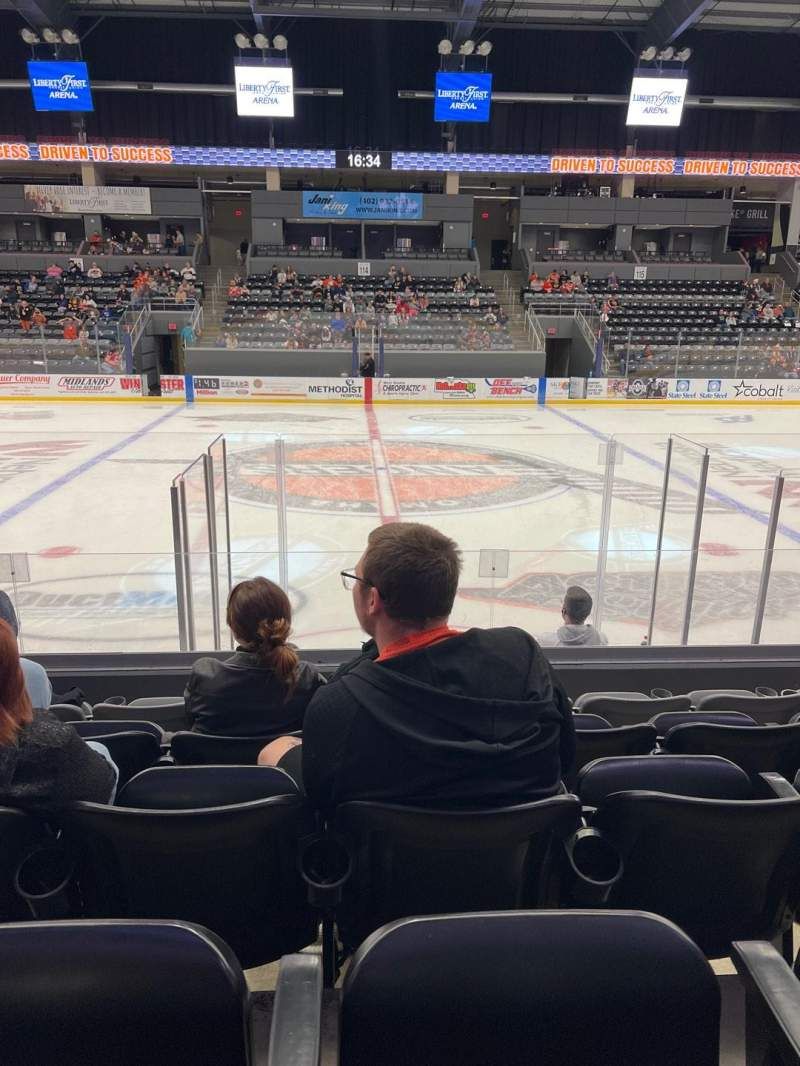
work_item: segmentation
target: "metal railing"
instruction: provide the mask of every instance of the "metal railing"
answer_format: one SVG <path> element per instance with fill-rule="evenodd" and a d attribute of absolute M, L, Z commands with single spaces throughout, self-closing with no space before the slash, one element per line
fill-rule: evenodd
<path fill-rule="evenodd" d="M 610 367 L 618 367 L 620 376 L 627 377 L 661 375 L 674 377 L 691 376 L 693 368 L 701 367 L 703 377 L 708 367 L 715 368 L 716 376 L 795 376 L 800 374 L 800 330 L 773 330 L 763 344 L 748 342 L 747 331 L 739 331 L 735 343 L 707 341 L 684 337 L 679 331 L 673 344 L 648 344 L 632 340 L 633 331 L 629 329 L 627 340 L 620 342 L 605 335 L 603 351 Z"/>
<path fill-rule="evenodd" d="M 528 310 L 525 315 L 524 321 L 527 335 L 531 346 L 532 351 L 541 352 L 546 352 L 546 338 L 543 330 L 537 319 L 535 314 Z"/>

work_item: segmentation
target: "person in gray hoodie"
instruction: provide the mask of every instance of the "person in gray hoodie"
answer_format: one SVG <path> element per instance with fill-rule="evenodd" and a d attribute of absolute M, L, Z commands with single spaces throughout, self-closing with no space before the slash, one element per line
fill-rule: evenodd
<path fill-rule="evenodd" d="M 539 642 L 544 647 L 566 646 L 604 646 L 608 644 L 607 638 L 586 621 L 591 614 L 593 601 L 589 593 L 580 586 L 570 586 L 565 593 L 561 612 L 564 624 L 552 633 L 541 638 Z"/>

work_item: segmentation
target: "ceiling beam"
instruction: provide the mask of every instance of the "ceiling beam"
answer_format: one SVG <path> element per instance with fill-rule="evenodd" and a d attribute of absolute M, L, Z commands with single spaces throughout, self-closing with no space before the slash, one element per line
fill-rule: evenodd
<path fill-rule="evenodd" d="M 12 6 L 30 27 L 37 30 L 47 27 L 51 27 L 56 29 L 71 28 L 75 25 L 75 13 L 66 0 L 12 0 Z"/>
<path fill-rule="evenodd" d="M 663 0 L 660 6 L 654 10 L 649 20 L 641 29 L 640 40 L 644 46 L 653 44 L 663 47 L 673 43 L 685 32 L 701 20 L 703 16 L 716 6 L 717 0 Z"/>

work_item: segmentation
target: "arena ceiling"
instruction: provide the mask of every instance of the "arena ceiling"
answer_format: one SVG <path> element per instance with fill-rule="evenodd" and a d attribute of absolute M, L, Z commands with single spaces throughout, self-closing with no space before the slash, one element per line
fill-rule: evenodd
<path fill-rule="evenodd" d="M 436 22 L 454 26 L 464 36 L 477 28 L 505 27 L 519 29 L 588 29 L 635 32 L 639 39 L 664 46 L 689 29 L 762 32 L 800 32 L 800 3 L 787 0 L 281 0 L 270 4 L 252 0 L 51 0 L 0 0 L 0 8 L 15 9 L 34 26 L 49 22 L 53 7 L 61 13 L 61 22 L 84 15 L 145 16 L 149 14 L 218 17 L 239 17 L 248 13 L 260 18 L 288 17 L 373 19 Z"/>

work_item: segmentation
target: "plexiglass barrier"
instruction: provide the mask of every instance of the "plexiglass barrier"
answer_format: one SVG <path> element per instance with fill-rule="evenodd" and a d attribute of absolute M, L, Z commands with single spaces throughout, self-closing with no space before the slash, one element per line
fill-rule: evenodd
<path fill-rule="evenodd" d="M 478 410 L 467 428 L 461 409 L 407 417 L 405 433 L 375 433 L 331 408 L 302 426 L 302 432 L 282 434 L 249 431 L 255 419 L 237 418 L 248 431 L 216 436 L 159 429 L 123 453 L 115 454 L 122 435 L 75 433 L 43 434 L 37 426 L 35 446 L 3 433 L 8 481 L 25 482 L 24 496 L 45 481 L 33 484 L 31 462 L 46 441 L 48 453 L 65 456 L 86 471 L 69 485 L 74 513 L 94 517 L 77 525 L 55 509 L 13 514 L 17 496 L 0 488 L 0 511 L 5 508 L 0 585 L 15 602 L 22 625 L 23 647 L 28 651 L 203 650 L 231 648 L 231 636 L 225 623 L 227 595 L 237 581 L 261 573 L 287 587 L 294 610 L 295 639 L 303 648 L 356 647 L 362 638 L 339 572 L 358 562 L 372 528 L 398 519 L 427 522 L 452 537 L 463 551 L 463 571 L 452 622 L 458 626 L 518 625 L 537 637 L 552 637 L 560 625 L 565 588 L 580 584 L 594 599 L 593 621 L 612 645 L 784 643 L 795 638 L 800 604 L 800 437 L 740 433 L 741 416 L 726 415 L 715 432 L 687 437 L 663 434 L 556 434 L 510 407 L 488 418 Z M 124 490 L 110 481 L 126 467 L 105 463 L 92 468 L 92 455 L 114 452 L 114 462 L 148 464 L 130 467 Z M 485 422 L 502 422 L 503 432 L 482 432 Z M 286 421 L 303 421 L 303 415 L 289 411 Z"/>

